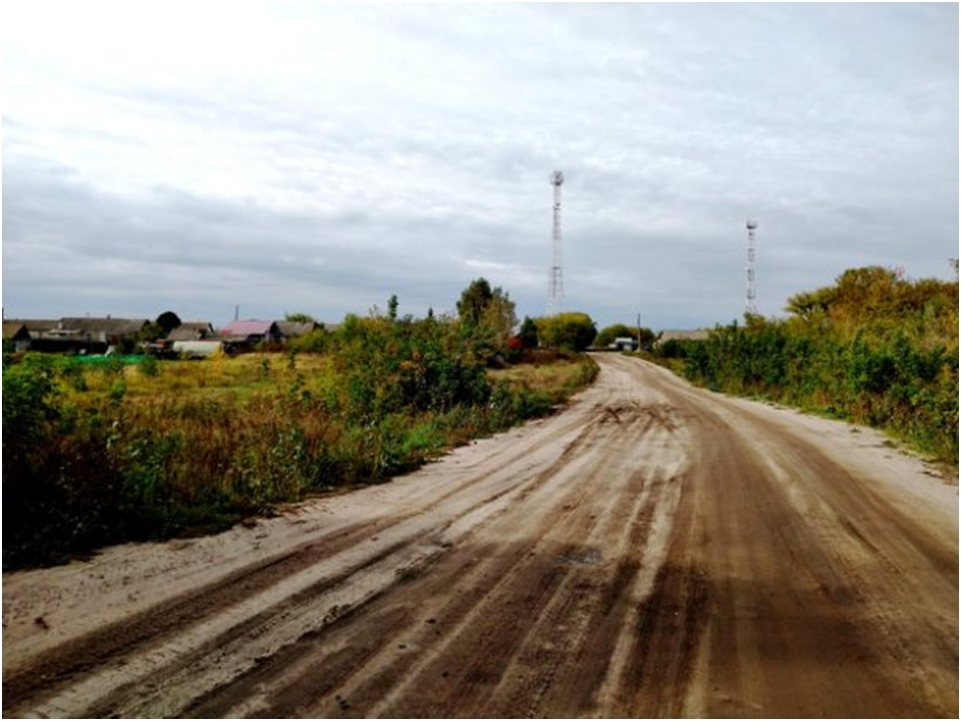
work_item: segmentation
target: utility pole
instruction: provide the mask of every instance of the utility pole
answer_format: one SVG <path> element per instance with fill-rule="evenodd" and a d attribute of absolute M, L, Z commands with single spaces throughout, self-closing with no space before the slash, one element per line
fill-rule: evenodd
<path fill-rule="evenodd" d="M 640 351 L 641 349 L 641 316 L 638 312 L 637 319 L 637 350 Z"/>

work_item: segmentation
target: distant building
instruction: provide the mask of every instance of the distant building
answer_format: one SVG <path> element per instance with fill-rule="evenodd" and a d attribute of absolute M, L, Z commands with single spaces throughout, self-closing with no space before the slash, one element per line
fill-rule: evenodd
<path fill-rule="evenodd" d="M 610 344 L 609 348 L 621 351 L 635 351 L 638 347 L 638 342 L 636 338 L 626 337 L 618 337 Z"/>
<path fill-rule="evenodd" d="M 20 321 L 3 321 L 2 326 L 2 334 L 4 345 L 4 351 L 11 350 L 15 352 L 24 352 L 30 349 L 31 341 L 31 337 L 28 329 L 24 322 Z"/>
<path fill-rule="evenodd" d="M 60 328 L 62 332 L 79 334 L 92 342 L 103 343 L 109 346 L 119 344 L 123 339 L 135 337 L 151 322 L 147 319 L 112 318 L 108 316 L 104 318 L 89 317 L 79 318 L 63 318 L 60 322 Z"/>
<path fill-rule="evenodd" d="M 195 341 L 202 340 L 213 337 L 215 335 L 213 327 L 209 322 L 202 322 L 193 321 L 186 322 L 175 328 L 167 335 L 167 340 L 172 342 L 179 341 Z"/>
<path fill-rule="evenodd" d="M 245 320 L 247 321 L 234 321 L 221 329 L 219 335 L 225 339 L 251 347 L 260 344 L 278 343 L 281 339 L 281 334 L 277 322 L 273 321 Z"/>
<path fill-rule="evenodd" d="M 325 327 L 316 321 L 302 322 L 279 321 L 276 323 L 282 340 L 285 341 L 301 337 L 309 333 Z"/>
<path fill-rule="evenodd" d="M 62 320 L 46 319 L 26 319 L 19 321 L 13 321 L 23 323 L 31 334 L 31 337 L 38 337 L 44 333 L 54 329 L 60 328 L 62 324 Z"/>
<path fill-rule="evenodd" d="M 5 337 L 7 324 L 21 324 L 26 330 L 29 336 L 29 347 L 20 330 L 18 339 L 22 347 L 37 351 L 50 352 L 104 353 L 109 347 L 118 345 L 126 339 L 135 338 L 149 323 L 148 319 L 104 318 L 85 318 L 63 318 L 59 320 L 30 320 L 4 321 Z"/>
<path fill-rule="evenodd" d="M 665 343 L 671 343 L 672 341 L 678 343 L 686 343 L 700 341 L 705 341 L 711 337 L 711 331 L 707 330 L 665 330 L 658 337 L 655 346 L 659 348 L 663 347 Z"/>
<path fill-rule="evenodd" d="M 687 340 L 706 340 L 710 334 L 710 330 L 704 329 L 699 329 L 695 330 L 665 330 L 660 332 L 657 342 L 659 345 L 670 340 L 676 340 L 680 341 Z"/>

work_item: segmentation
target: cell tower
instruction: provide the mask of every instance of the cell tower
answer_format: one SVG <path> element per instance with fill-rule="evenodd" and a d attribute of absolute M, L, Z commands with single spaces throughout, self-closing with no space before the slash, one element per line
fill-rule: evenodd
<path fill-rule="evenodd" d="M 756 299 L 755 274 L 755 232 L 758 227 L 758 221 L 749 219 L 746 223 L 748 234 L 747 261 L 746 270 L 746 299 L 745 314 L 750 315 L 757 314 Z"/>
<path fill-rule="evenodd" d="M 559 311 L 563 300 L 563 281 L 561 235 L 561 186 L 564 180 L 563 173 L 559 170 L 555 170 L 552 174 L 550 181 L 553 187 L 553 227 L 552 231 L 553 245 L 553 258 L 549 281 L 549 296 L 547 312 L 548 317 L 552 316 Z"/>

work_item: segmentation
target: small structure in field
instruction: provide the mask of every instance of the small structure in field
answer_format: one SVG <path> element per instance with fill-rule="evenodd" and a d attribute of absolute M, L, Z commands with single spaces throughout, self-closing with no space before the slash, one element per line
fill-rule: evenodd
<path fill-rule="evenodd" d="M 619 351 L 635 351 L 638 347 L 638 342 L 636 338 L 626 337 L 618 337 L 610 344 L 609 348 Z"/>

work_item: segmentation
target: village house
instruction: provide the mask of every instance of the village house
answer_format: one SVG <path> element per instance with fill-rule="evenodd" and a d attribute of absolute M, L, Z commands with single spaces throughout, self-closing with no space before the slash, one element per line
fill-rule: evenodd
<path fill-rule="evenodd" d="M 2 324 L 2 332 L 4 352 L 24 352 L 30 349 L 31 339 L 29 331 L 23 321 L 8 321 L 4 320 Z"/>
<path fill-rule="evenodd" d="M 179 341 L 198 341 L 213 337 L 215 334 L 213 327 L 209 322 L 197 321 L 183 322 L 181 325 L 171 330 L 167 336 L 167 340 L 172 342 Z"/>
<path fill-rule="evenodd" d="M 243 346 L 251 349 L 261 344 L 267 345 L 281 342 L 281 335 L 277 322 L 273 321 L 246 320 L 232 322 L 220 330 L 218 335 L 224 339 L 230 341 L 235 345 Z"/>

